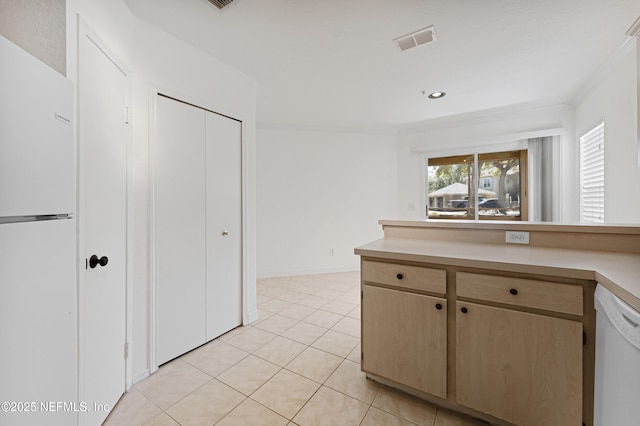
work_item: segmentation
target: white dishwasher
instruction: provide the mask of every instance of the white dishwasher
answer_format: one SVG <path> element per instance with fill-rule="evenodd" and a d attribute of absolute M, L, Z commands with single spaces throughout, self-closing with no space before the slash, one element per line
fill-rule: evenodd
<path fill-rule="evenodd" d="M 629 426 L 640 425 L 640 314 L 601 285 L 597 285 L 595 293 L 596 325 L 596 354 L 595 365 L 594 426 Z"/>

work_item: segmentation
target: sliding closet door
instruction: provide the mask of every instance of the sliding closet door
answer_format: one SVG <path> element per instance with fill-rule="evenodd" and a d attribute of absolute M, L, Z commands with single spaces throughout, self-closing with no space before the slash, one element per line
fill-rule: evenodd
<path fill-rule="evenodd" d="M 207 200 L 206 204 L 207 236 L 207 340 L 212 339 L 242 324 L 241 259 L 242 252 L 241 199 L 241 122 L 210 112 L 206 112 L 206 180 Z"/>
<path fill-rule="evenodd" d="M 155 159 L 155 201 L 154 206 L 155 222 L 154 266 L 156 315 L 156 362 L 161 364 L 204 343 L 206 338 L 206 238 L 205 111 L 161 96 L 157 96 L 156 108 L 156 133 L 154 149 Z"/>

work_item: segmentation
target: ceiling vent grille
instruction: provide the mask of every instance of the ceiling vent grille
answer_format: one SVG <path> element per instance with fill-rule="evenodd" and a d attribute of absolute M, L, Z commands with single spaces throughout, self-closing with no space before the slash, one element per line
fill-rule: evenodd
<path fill-rule="evenodd" d="M 222 9 L 225 7 L 229 6 L 235 0 L 208 0 L 211 4 L 215 5 L 218 9 Z"/>
<path fill-rule="evenodd" d="M 430 25 L 429 27 L 418 30 L 414 32 L 397 38 L 393 40 L 397 47 L 402 51 L 404 51 L 417 46 L 431 43 L 437 40 L 434 27 Z"/>

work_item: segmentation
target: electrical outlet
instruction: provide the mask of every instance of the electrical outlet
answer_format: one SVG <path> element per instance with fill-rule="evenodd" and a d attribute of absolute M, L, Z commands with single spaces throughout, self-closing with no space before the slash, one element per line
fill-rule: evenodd
<path fill-rule="evenodd" d="M 510 231 L 506 231 L 506 243 L 519 244 L 529 244 L 529 232 Z"/>

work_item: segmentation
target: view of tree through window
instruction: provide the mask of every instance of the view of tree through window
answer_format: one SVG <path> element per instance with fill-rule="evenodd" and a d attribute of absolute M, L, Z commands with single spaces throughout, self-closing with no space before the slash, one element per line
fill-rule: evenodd
<path fill-rule="evenodd" d="M 427 180 L 428 184 L 428 214 L 430 218 L 447 218 L 466 219 L 473 218 L 473 203 L 469 204 L 469 191 L 473 192 L 473 187 L 469 185 L 473 178 L 473 156 L 458 156 L 454 157 L 435 158 L 429 159 Z"/>
<path fill-rule="evenodd" d="M 520 218 L 521 212 L 520 155 L 520 151 L 512 152 L 484 154 L 478 156 L 479 167 L 481 179 L 491 179 L 493 184 L 490 188 L 484 188 L 493 192 L 493 196 L 480 201 L 478 208 L 479 214 L 483 219 L 485 215 L 503 219 Z"/>
<path fill-rule="evenodd" d="M 526 220 L 526 212 L 525 193 L 526 179 L 521 179 L 521 175 L 526 176 L 521 169 L 526 169 L 526 150 L 483 154 L 478 154 L 478 165 L 474 164 L 473 155 L 433 158 L 429 158 L 427 166 L 427 210 L 429 218 L 452 219 L 474 219 L 476 207 L 480 219 L 517 220 Z M 474 166 L 478 168 L 478 176 L 480 185 L 474 184 Z M 473 200 L 477 196 L 477 205 Z"/>

